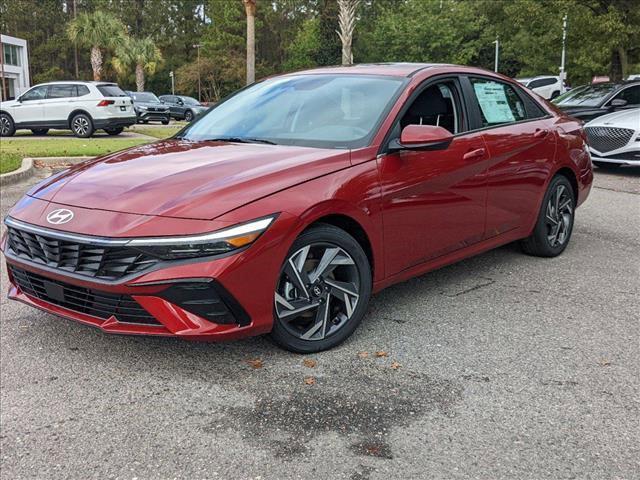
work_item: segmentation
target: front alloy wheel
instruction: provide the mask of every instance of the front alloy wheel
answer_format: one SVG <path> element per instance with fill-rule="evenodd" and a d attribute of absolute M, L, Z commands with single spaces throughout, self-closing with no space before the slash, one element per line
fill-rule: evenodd
<path fill-rule="evenodd" d="M 7 137 L 12 136 L 15 132 L 15 127 L 13 122 L 11 118 L 6 114 L 0 114 L 0 136 Z"/>
<path fill-rule="evenodd" d="M 358 242 L 345 232 L 333 226 L 321 225 L 308 230 L 296 241 L 282 268 L 274 296 L 274 307 L 275 323 L 272 335 L 278 344 L 290 350 L 303 353 L 320 351 L 338 345 L 351 334 L 364 315 L 371 291 L 371 276 L 368 260 Z"/>

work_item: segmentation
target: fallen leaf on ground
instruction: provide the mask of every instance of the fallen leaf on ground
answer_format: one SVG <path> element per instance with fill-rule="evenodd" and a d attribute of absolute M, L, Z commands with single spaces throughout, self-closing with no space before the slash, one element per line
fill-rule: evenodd
<path fill-rule="evenodd" d="M 304 359 L 303 362 L 304 366 L 305 366 L 309 368 L 314 368 L 317 364 L 317 362 L 315 360 L 311 359 Z"/>
<path fill-rule="evenodd" d="M 263 361 L 260 359 L 256 359 L 252 360 L 248 360 L 245 362 L 253 368 L 256 369 L 262 368 L 264 365 Z"/>
<path fill-rule="evenodd" d="M 304 379 L 304 383 L 307 385 L 313 385 L 316 383 L 316 379 L 314 377 L 310 376 L 311 377 L 305 377 Z"/>
<path fill-rule="evenodd" d="M 395 361 L 391 364 L 391 368 L 395 370 L 396 370 L 402 366 L 401 364 L 396 361 Z"/>
<path fill-rule="evenodd" d="M 388 357 L 388 353 L 384 351 L 378 351 L 375 353 L 376 357 Z"/>
<path fill-rule="evenodd" d="M 363 352 L 359 352 L 358 355 L 361 358 L 367 358 L 369 354 L 367 353 L 369 352 L 364 351 Z"/>
<path fill-rule="evenodd" d="M 599 362 L 600 365 L 603 366 L 609 366 L 611 365 L 611 361 L 608 359 L 601 359 Z"/>

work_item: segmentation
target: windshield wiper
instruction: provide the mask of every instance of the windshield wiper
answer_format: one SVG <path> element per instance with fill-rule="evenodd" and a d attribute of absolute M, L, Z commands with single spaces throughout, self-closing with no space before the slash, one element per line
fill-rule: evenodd
<path fill-rule="evenodd" d="M 277 145 L 276 143 L 265 139 L 256 138 L 238 137 L 217 137 L 215 138 L 208 138 L 203 141 L 221 141 L 241 143 L 259 143 L 273 145 Z"/>

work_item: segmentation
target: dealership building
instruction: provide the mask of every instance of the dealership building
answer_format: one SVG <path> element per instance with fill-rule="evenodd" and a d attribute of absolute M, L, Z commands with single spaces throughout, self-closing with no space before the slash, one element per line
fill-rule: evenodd
<path fill-rule="evenodd" d="M 8 35 L 0 34 L 0 100 L 10 100 L 15 98 L 27 90 L 30 86 L 29 68 L 27 42 L 26 40 L 13 37 Z"/>

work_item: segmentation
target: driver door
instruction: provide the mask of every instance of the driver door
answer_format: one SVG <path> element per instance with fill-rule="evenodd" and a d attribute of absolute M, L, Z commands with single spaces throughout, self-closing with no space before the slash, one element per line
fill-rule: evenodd
<path fill-rule="evenodd" d="M 22 123 L 30 125 L 42 123 L 44 122 L 44 103 L 47 91 L 47 85 L 34 87 L 20 97 L 20 101 L 14 105 L 10 112 L 16 124 L 20 124 Z"/>
<path fill-rule="evenodd" d="M 456 135 L 448 148 L 439 150 L 405 150 L 379 155 L 378 164 L 382 191 L 386 271 L 392 275 L 412 267 L 475 244 L 483 239 L 485 227 L 487 184 L 488 152 L 481 133 L 468 132 L 468 123 L 462 95 L 456 78 L 435 83 L 431 82 L 409 101 L 394 129 L 391 139 L 398 138 L 402 128 L 409 124 L 436 125 L 444 127 Z"/>

